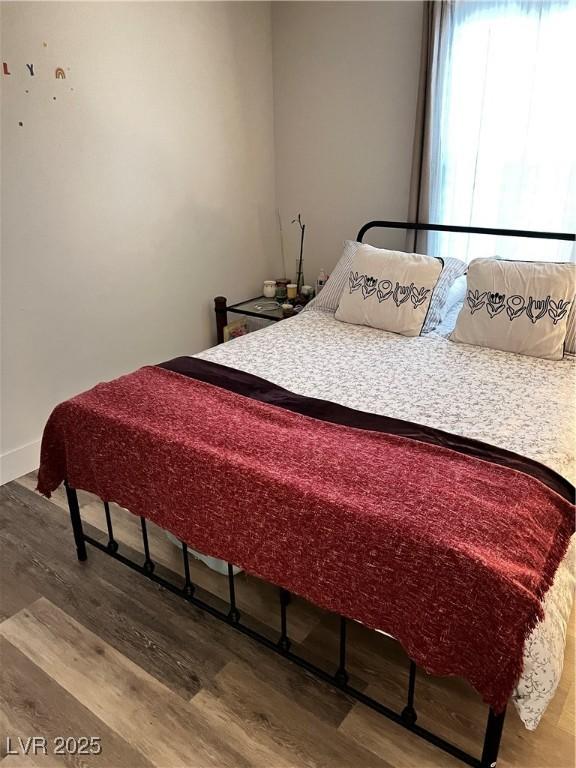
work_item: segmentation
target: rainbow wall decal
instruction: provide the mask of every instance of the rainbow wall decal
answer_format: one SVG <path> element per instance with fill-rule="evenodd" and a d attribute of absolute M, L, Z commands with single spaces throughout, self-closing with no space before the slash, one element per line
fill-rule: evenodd
<path fill-rule="evenodd" d="M 58 79 L 66 79 L 66 75 L 64 69 L 60 67 L 55 68 L 55 78 Z"/>

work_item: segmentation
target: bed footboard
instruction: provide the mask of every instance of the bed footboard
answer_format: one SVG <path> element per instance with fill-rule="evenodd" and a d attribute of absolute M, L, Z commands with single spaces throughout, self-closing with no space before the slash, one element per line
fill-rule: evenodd
<path fill-rule="evenodd" d="M 286 589 L 279 588 L 279 632 L 276 638 L 266 636 L 243 623 L 237 606 L 233 568 L 232 564 L 228 564 L 228 609 L 223 611 L 198 597 L 190 573 L 187 545 L 182 541 L 183 586 L 174 583 L 157 574 L 150 549 L 145 518 L 140 518 L 142 538 L 142 562 L 137 562 L 124 555 L 114 537 L 113 526 L 109 503 L 103 502 L 108 541 L 104 543 L 84 533 L 76 489 L 65 483 L 75 545 L 78 561 L 87 560 L 87 544 L 91 545 L 200 609 L 302 668 L 324 682 L 337 688 L 352 698 L 377 712 L 466 764 L 478 768 L 495 768 L 497 760 L 505 716 L 505 712 L 497 714 L 489 710 L 481 756 L 476 757 L 418 724 L 418 717 L 415 703 L 417 676 L 417 665 L 411 661 L 408 668 L 406 704 L 401 712 L 397 712 L 350 685 L 347 669 L 347 619 L 340 616 L 339 649 L 334 671 L 320 668 L 292 651 L 292 645 L 289 637 L 288 620 L 290 594 Z"/>

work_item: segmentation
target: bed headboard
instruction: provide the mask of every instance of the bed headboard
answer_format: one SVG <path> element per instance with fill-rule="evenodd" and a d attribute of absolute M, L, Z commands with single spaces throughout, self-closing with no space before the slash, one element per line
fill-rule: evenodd
<path fill-rule="evenodd" d="M 361 243 L 366 232 L 374 228 L 402 229 L 415 232 L 424 231 L 449 232 L 453 233 L 478 234 L 518 237 L 537 238 L 551 240 L 576 241 L 576 234 L 572 233 L 545 232 L 526 230 L 519 230 L 463 226 L 387 221 L 372 221 L 363 225 L 357 234 L 357 241 Z"/>

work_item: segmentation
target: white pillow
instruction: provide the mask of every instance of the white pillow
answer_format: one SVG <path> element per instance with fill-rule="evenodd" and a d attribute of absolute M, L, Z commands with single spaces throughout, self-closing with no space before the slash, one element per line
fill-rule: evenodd
<path fill-rule="evenodd" d="M 471 344 L 553 360 L 560 360 L 563 356 L 569 311 L 574 298 L 575 265 L 567 263 L 525 262 L 480 257 L 469 264 L 466 299 L 450 339 L 455 342 Z"/>
<path fill-rule="evenodd" d="M 347 284 L 352 260 L 357 250 L 362 244 L 356 241 L 345 240 L 343 253 L 323 288 L 315 298 L 305 306 L 304 311 L 319 309 L 336 312 L 341 296 Z M 452 285 L 467 271 L 467 264 L 459 259 L 449 257 L 444 260 L 444 267 L 434 290 L 422 334 L 431 331 L 441 322 L 449 307 L 444 305 L 450 301 Z"/>
<path fill-rule="evenodd" d="M 431 300 L 432 294 L 443 267 L 442 260 L 425 255 L 378 249 L 368 245 L 361 245 L 353 256 L 348 275 L 348 283 L 340 299 L 336 313 L 336 319 L 350 323 L 369 326 L 409 336 L 418 336 L 422 329 Z"/>
<path fill-rule="evenodd" d="M 421 335 L 425 335 L 428 333 L 435 335 L 439 335 L 445 338 L 449 337 L 456 325 L 457 318 L 465 298 L 467 290 L 466 283 L 466 276 L 464 275 L 455 280 L 448 292 L 445 303 L 442 309 L 442 315 L 440 323 L 435 327 L 433 331 L 426 331 L 430 310 L 424 327 Z M 431 303 L 434 303 L 434 295 Z"/>
<path fill-rule="evenodd" d="M 434 289 L 427 317 L 422 331 L 423 335 L 433 330 L 442 322 L 445 315 L 449 308 L 447 304 L 450 300 L 452 287 L 457 283 L 459 279 L 463 278 L 467 270 L 467 263 L 459 259 L 449 257 L 444 260 L 443 269 Z"/>
<path fill-rule="evenodd" d="M 448 313 L 451 311 L 455 304 L 462 304 L 466 297 L 467 291 L 467 280 L 466 275 L 462 275 L 454 281 L 449 290 L 446 298 L 442 320 L 443 321 Z"/>
<path fill-rule="evenodd" d="M 462 308 L 463 302 L 461 301 L 452 305 L 447 311 L 441 322 L 434 330 L 431 334 L 441 336 L 445 338 L 448 338 L 455 328 L 458 315 Z"/>

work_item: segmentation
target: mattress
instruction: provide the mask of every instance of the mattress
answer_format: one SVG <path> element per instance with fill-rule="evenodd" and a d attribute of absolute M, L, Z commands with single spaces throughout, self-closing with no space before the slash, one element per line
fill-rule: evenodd
<path fill-rule="evenodd" d="M 354 409 L 415 422 L 489 443 L 539 461 L 574 482 L 575 403 L 576 365 L 573 359 L 550 361 L 474 346 L 452 343 L 446 338 L 447 326 L 427 336 L 409 338 L 375 329 L 338 322 L 330 311 L 312 309 L 259 331 L 199 353 L 195 356 L 254 374 L 298 394 L 328 400 Z M 576 545 L 573 540 L 544 602 L 545 617 L 533 630 L 525 645 L 524 668 L 513 698 L 521 719 L 529 730 L 536 727 L 554 693 L 562 673 L 566 629 L 573 601 Z"/>

